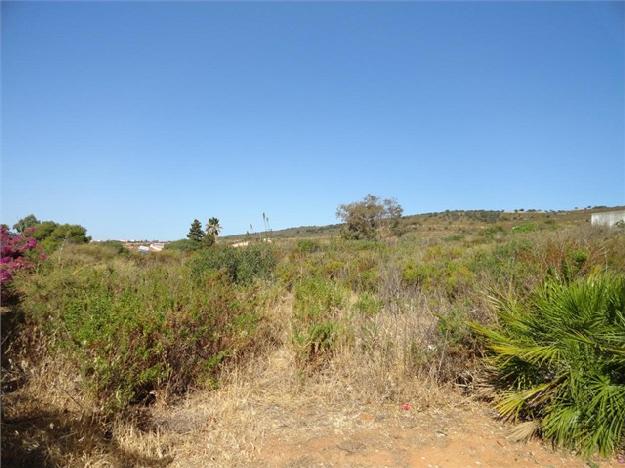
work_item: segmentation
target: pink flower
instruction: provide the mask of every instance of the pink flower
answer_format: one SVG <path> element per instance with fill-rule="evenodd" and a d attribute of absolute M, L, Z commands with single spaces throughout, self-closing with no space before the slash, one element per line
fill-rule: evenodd
<path fill-rule="evenodd" d="M 11 234 L 5 226 L 0 228 L 0 285 L 4 284 L 10 281 L 16 271 L 22 269 L 29 269 L 34 266 L 27 255 L 37 247 L 37 241 L 31 236 L 32 230 L 27 230 L 21 234 Z"/>

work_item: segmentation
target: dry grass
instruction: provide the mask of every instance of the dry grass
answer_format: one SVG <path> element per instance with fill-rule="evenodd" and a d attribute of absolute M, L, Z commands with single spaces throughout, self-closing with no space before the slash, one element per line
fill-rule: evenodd
<path fill-rule="evenodd" d="M 133 466 L 157 466 L 167 464 L 170 458 L 168 446 L 147 419 L 139 413 L 125 421 L 103 422 L 97 416 L 95 403 L 79 390 L 79 377 L 75 369 L 64 366 L 62 362 L 49 358 L 30 368 L 25 360 L 21 362 L 24 384 L 17 391 L 2 394 L 3 413 L 2 434 L 3 466 L 92 466 L 96 467 L 127 466 L 129 461 Z"/>
<path fill-rule="evenodd" d="M 253 464 L 266 441 L 282 429 L 293 428 L 291 435 L 295 438 L 302 430 L 314 432 L 354 425 L 363 411 L 390 405 L 394 408 L 404 402 L 413 402 L 415 410 L 434 406 L 442 409 L 459 403 L 427 376 L 414 374 L 408 353 L 412 339 L 425 339 L 425 336 L 415 336 L 431 325 L 433 315 L 418 302 L 402 313 L 389 310 L 378 314 L 372 323 L 353 324 L 363 333 L 355 338 L 355 345 L 338 349 L 327 366 L 317 373 L 309 373 L 297 366 L 296 354 L 290 338 L 291 297 L 287 298 L 277 306 L 266 311 L 274 328 L 272 332 L 279 345 L 272 350 L 253 359 L 225 370 L 220 377 L 221 387 L 213 391 L 197 391 L 173 408 L 164 406 L 153 409 L 154 422 L 161 428 L 161 442 L 172 447 L 173 466 L 236 466 Z M 357 351 L 360 345 L 371 348 L 371 353 Z"/>

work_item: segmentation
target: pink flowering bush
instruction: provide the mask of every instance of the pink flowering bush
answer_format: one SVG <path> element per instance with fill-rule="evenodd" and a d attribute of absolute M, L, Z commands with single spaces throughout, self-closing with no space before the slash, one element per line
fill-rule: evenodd
<path fill-rule="evenodd" d="M 37 240 L 31 236 L 33 230 L 27 230 L 20 234 L 11 234 L 5 225 L 0 228 L 0 285 L 5 286 L 12 278 L 16 271 L 24 269 L 30 269 L 34 267 L 32 259 L 37 247 Z"/>

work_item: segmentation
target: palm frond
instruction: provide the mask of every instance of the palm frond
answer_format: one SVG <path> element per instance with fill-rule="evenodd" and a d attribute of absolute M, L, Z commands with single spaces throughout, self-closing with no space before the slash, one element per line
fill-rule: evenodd
<path fill-rule="evenodd" d="M 578 450 L 586 454 L 598 453 L 608 455 L 625 447 L 625 276 L 602 273 L 572 282 L 549 280 L 525 303 L 500 297 L 489 299 L 497 307 L 499 322 L 494 328 L 472 323 L 473 330 L 484 338 L 490 353 L 487 359 L 491 367 L 492 386 L 499 389 L 497 408 L 503 417 L 514 420 L 525 419 L 529 424 L 519 432 L 533 433 L 539 425 L 545 437 L 552 439 L 556 444 Z"/>

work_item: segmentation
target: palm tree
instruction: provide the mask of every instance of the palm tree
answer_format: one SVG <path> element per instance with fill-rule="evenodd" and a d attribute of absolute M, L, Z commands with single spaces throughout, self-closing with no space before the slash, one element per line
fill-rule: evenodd
<path fill-rule="evenodd" d="M 222 229 L 221 225 L 219 223 L 219 219 L 215 217 L 211 217 L 208 221 L 207 228 L 206 227 L 207 234 L 211 235 L 218 236 L 220 232 Z"/>
<path fill-rule="evenodd" d="M 219 219 L 215 217 L 211 217 L 208 221 L 206 228 L 206 235 L 204 239 L 210 246 L 215 242 L 217 237 L 222 229 L 221 225 L 219 223 Z"/>

